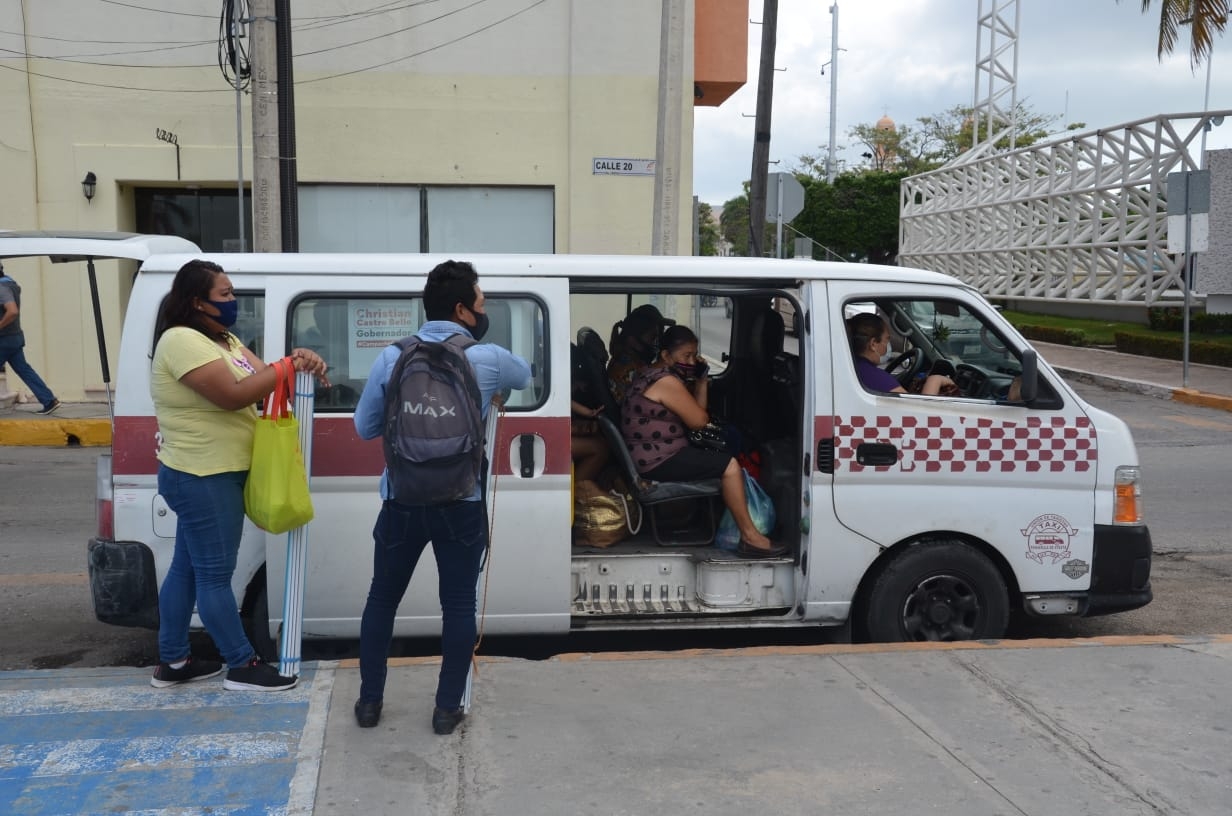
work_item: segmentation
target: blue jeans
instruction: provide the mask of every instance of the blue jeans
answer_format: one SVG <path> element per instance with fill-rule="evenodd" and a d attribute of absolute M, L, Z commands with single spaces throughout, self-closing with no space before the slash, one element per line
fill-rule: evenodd
<path fill-rule="evenodd" d="M 14 335 L 0 335 L 0 365 L 5 365 L 25 383 L 44 408 L 50 407 L 56 398 L 53 393 L 26 360 L 24 353 L 25 342 L 23 333 Z"/>
<path fill-rule="evenodd" d="M 452 710 L 460 707 L 476 636 L 476 585 L 488 537 L 485 507 L 480 501 L 462 501 L 439 505 L 409 506 L 386 500 L 374 527 L 374 560 L 373 577 L 361 623 L 360 661 L 361 677 L 360 699 L 369 702 L 382 701 L 395 615 L 425 546 L 431 541 L 439 576 L 439 598 L 443 617 L 442 638 L 442 661 L 436 696 L 436 707 Z"/>
<path fill-rule="evenodd" d="M 177 514 L 176 538 L 172 561 L 159 593 L 159 655 L 162 662 L 172 663 L 184 659 L 190 652 L 188 635 L 194 604 L 204 625 L 229 668 L 243 667 L 254 657 L 254 650 L 244 633 L 231 583 L 236 566 L 244 519 L 243 491 L 248 471 L 229 472 L 206 476 L 196 476 L 159 464 L 158 489 L 170 508 Z"/>

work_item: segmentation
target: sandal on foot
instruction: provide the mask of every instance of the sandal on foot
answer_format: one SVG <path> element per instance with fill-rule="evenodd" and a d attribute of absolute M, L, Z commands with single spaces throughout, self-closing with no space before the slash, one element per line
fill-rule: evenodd
<path fill-rule="evenodd" d="M 785 556 L 788 552 L 789 548 L 785 545 L 772 543 L 768 548 L 755 547 L 742 539 L 736 551 L 738 555 L 748 558 L 777 558 Z"/>

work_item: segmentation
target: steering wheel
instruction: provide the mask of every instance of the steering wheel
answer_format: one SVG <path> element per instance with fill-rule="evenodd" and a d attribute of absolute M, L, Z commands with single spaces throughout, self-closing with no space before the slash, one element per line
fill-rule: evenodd
<path fill-rule="evenodd" d="M 895 377 L 905 388 L 923 367 L 924 361 L 923 349 L 917 346 L 897 356 L 884 366 L 883 370 Z"/>
<path fill-rule="evenodd" d="M 956 366 L 956 372 L 953 379 L 965 397 L 980 398 L 991 396 L 991 380 L 985 372 L 968 364 L 961 363 Z"/>

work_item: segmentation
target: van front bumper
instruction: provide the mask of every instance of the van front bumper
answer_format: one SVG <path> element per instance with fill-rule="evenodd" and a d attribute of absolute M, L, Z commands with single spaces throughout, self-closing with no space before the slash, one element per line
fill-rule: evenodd
<path fill-rule="evenodd" d="M 1126 611 L 1147 605 L 1153 598 L 1150 582 L 1152 544 L 1149 529 L 1145 526 L 1097 525 L 1094 532 L 1093 563 L 1091 569 L 1091 581 L 1086 614 L 1092 616 Z"/>
<path fill-rule="evenodd" d="M 88 573 L 95 614 L 99 621 L 113 625 L 157 629 L 159 622 L 157 581 L 153 554 L 149 547 L 141 542 L 117 541 L 93 538 L 88 541 Z"/>

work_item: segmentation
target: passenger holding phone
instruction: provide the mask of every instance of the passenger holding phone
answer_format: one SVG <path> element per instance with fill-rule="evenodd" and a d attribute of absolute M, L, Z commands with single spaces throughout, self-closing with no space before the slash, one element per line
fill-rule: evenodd
<path fill-rule="evenodd" d="M 742 469 L 730 452 L 698 448 L 689 444 L 688 431 L 703 428 L 711 421 L 708 412 L 708 365 L 698 352 L 698 338 L 690 328 L 678 325 L 668 328 L 661 336 L 657 361 L 635 375 L 623 404 L 621 414 L 622 434 L 639 474 L 657 481 L 684 482 L 718 478 L 724 503 L 730 511 L 741 536 L 737 553 L 749 558 L 771 558 L 786 555 L 788 547 L 774 544 L 757 529 L 749 513 Z"/>

